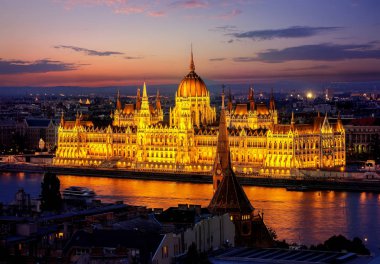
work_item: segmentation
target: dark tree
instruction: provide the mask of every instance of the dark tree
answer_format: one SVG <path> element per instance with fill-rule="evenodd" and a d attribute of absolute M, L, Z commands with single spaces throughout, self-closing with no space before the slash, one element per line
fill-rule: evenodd
<path fill-rule="evenodd" d="M 57 211 L 61 209 L 62 202 L 60 190 L 60 182 L 57 176 L 53 173 L 47 172 L 44 176 L 43 181 L 41 184 L 41 209 L 44 211 Z"/>

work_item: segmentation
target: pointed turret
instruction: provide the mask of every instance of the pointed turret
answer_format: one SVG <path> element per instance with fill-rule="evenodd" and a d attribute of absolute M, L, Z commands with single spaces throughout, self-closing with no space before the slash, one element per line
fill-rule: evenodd
<path fill-rule="evenodd" d="M 191 46 L 191 52 L 190 65 L 190 69 L 189 67 L 190 71 L 194 72 L 195 70 L 195 66 L 193 58 L 193 54 L 192 45 Z"/>
<path fill-rule="evenodd" d="M 63 128 L 65 123 L 64 116 L 64 111 L 62 111 L 61 115 L 60 124 Z"/>
<path fill-rule="evenodd" d="M 141 109 L 141 101 L 140 88 L 137 89 L 136 104 L 136 109 L 139 110 Z"/>
<path fill-rule="evenodd" d="M 121 110 L 122 106 L 121 105 L 120 97 L 120 93 L 118 89 L 117 96 L 116 109 L 119 110 Z"/>
<path fill-rule="evenodd" d="M 294 113 L 292 110 L 291 119 L 291 125 L 294 125 L 295 123 Z"/>
<path fill-rule="evenodd" d="M 162 107 L 161 106 L 160 97 L 159 90 L 157 90 L 156 101 L 156 109 L 159 111 L 161 111 Z"/>
<path fill-rule="evenodd" d="M 340 112 L 338 112 L 338 116 L 337 120 L 336 129 L 338 131 L 342 131 L 344 130 L 341 118 Z"/>
<path fill-rule="evenodd" d="M 144 81 L 143 88 L 143 96 L 141 97 L 146 98 L 149 97 L 147 95 L 146 84 Z"/>
<path fill-rule="evenodd" d="M 233 108 L 232 100 L 231 89 L 229 89 L 228 103 L 227 106 L 228 111 L 231 112 Z"/>
<path fill-rule="evenodd" d="M 78 110 L 76 114 L 75 126 L 80 126 L 80 122 L 81 116 L 80 117 Z"/>
<path fill-rule="evenodd" d="M 141 101 L 141 110 L 149 110 L 149 104 L 147 92 L 146 84 L 144 81 L 143 88 L 143 93 Z"/>
<path fill-rule="evenodd" d="M 328 120 L 327 112 L 326 112 L 324 120 L 321 128 L 321 132 L 324 133 L 332 133 L 332 130 Z"/>
<path fill-rule="evenodd" d="M 271 90 L 271 94 L 269 106 L 269 109 L 273 111 L 275 110 L 275 103 L 273 91 L 273 87 Z"/>
<path fill-rule="evenodd" d="M 254 92 L 254 90 L 252 86 L 252 85 L 250 86 L 249 97 L 250 111 L 252 111 L 253 112 L 255 108 Z"/>
<path fill-rule="evenodd" d="M 221 94 L 222 100 L 222 109 L 226 108 L 225 107 L 225 103 L 224 101 L 225 99 L 224 86 L 223 84 L 222 91 L 222 96 Z"/>

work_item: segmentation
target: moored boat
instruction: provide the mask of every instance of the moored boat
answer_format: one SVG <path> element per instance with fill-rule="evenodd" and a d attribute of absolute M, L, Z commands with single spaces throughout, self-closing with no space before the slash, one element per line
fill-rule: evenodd
<path fill-rule="evenodd" d="M 95 196 L 95 192 L 89 188 L 77 186 L 72 186 L 63 190 L 63 198 L 69 200 L 85 200 L 86 202 L 90 202 Z"/>

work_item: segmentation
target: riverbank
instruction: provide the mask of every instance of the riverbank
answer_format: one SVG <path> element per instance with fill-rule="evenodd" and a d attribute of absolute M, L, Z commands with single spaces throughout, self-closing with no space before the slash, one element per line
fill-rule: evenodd
<path fill-rule="evenodd" d="M 141 171 L 114 169 L 96 168 L 82 168 L 68 167 L 46 166 L 40 166 L 29 164 L 11 164 L 1 164 L 0 169 L 1 172 L 26 172 L 43 173 L 47 171 L 61 175 L 70 175 L 113 178 L 120 178 L 144 180 L 169 181 L 179 182 L 200 183 L 212 183 L 212 179 L 211 175 L 201 174 L 176 173 L 170 172 L 159 172 Z M 250 176 L 238 175 L 238 179 L 242 185 L 252 186 L 275 187 L 286 188 L 290 191 L 319 191 L 326 190 L 364 192 L 373 192 L 380 193 L 380 181 L 372 180 L 354 179 L 332 178 L 297 177 L 287 177 L 289 178 Z"/>

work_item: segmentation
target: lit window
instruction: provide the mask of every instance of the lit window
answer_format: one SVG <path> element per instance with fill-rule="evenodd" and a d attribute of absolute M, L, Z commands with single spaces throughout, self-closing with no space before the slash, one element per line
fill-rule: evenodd
<path fill-rule="evenodd" d="M 168 247 L 167 246 L 163 246 L 162 251 L 162 256 L 163 258 L 167 258 L 168 256 Z"/>

